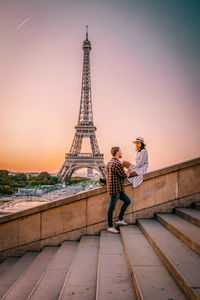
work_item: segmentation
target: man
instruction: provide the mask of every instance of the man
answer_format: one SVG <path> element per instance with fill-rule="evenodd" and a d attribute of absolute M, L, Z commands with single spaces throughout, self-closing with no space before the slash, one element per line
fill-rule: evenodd
<path fill-rule="evenodd" d="M 121 208 L 121 209 L 116 225 L 124 225 L 124 226 L 128 225 L 123 219 L 124 214 L 126 209 L 130 205 L 131 201 L 124 191 L 124 181 L 127 177 L 127 176 L 120 161 L 119 162 L 119 158 L 122 158 L 122 153 L 120 149 L 120 147 L 112 147 L 111 152 L 111 153 L 113 157 L 108 163 L 106 168 L 107 182 L 107 191 L 110 195 L 110 199 L 108 213 L 108 232 L 117 234 L 119 232 L 113 225 L 112 219 L 113 215 L 118 199 L 122 200 L 124 203 Z"/>

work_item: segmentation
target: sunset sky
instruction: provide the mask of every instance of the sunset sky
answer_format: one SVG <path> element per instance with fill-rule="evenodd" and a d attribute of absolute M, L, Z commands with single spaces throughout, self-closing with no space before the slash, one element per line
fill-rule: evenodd
<path fill-rule="evenodd" d="M 82 43 L 85 38 L 85 25 L 89 25 L 89 39 L 92 45 L 92 50 L 90 55 L 91 67 L 93 111 L 97 137 L 100 149 L 105 156 L 105 164 L 110 158 L 110 147 L 121 146 L 124 159 L 134 162 L 135 156 L 135 147 L 130 141 L 138 136 L 142 136 L 146 142 L 149 155 L 149 171 L 161 168 L 200 156 L 200 0 L 194 0 L 35 0 L 0 0 L 0 105 L 0 168 L 12 171 L 39 171 L 57 172 L 63 163 L 65 153 L 69 151 L 75 131 L 74 127 L 77 123 L 79 110 L 83 54 Z M 84 143 L 83 152 L 88 148 L 87 142 Z"/>

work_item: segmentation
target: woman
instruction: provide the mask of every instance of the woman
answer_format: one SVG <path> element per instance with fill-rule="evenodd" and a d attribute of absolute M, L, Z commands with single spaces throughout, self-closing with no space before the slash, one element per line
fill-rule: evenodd
<path fill-rule="evenodd" d="M 148 153 L 145 147 L 144 139 L 141 137 L 137 137 L 135 141 L 132 142 L 135 144 L 136 144 L 136 152 L 137 150 L 136 157 L 136 164 L 131 163 L 127 161 L 123 161 L 122 165 L 124 165 L 122 166 L 128 169 L 127 173 L 128 179 L 132 184 L 134 188 L 135 187 L 142 183 L 143 179 L 143 175 L 147 172 L 148 166 Z"/>

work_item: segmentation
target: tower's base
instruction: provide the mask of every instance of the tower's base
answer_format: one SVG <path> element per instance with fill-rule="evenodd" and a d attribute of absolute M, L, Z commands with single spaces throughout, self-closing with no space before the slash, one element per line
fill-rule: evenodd
<path fill-rule="evenodd" d="M 57 175 L 57 176 L 61 182 L 65 182 L 68 183 L 73 173 L 79 169 L 84 168 L 90 168 L 94 169 L 100 173 L 104 178 L 105 176 L 105 166 L 103 158 L 103 154 L 102 154 L 80 153 L 78 154 L 66 154 L 65 162 L 64 163 Z"/>

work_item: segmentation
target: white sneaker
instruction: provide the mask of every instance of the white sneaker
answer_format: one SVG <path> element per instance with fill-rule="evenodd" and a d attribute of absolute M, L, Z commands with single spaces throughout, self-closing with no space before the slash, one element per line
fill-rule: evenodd
<path fill-rule="evenodd" d="M 123 220 L 118 220 L 116 223 L 116 225 L 117 225 L 121 226 L 119 225 L 126 226 L 129 224 L 127 223 Z"/>
<path fill-rule="evenodd" d="M 107 231 L 111 233 L 117 234 L 120 232 L 114 227 L 109 227 L 108 226 Z"/>

